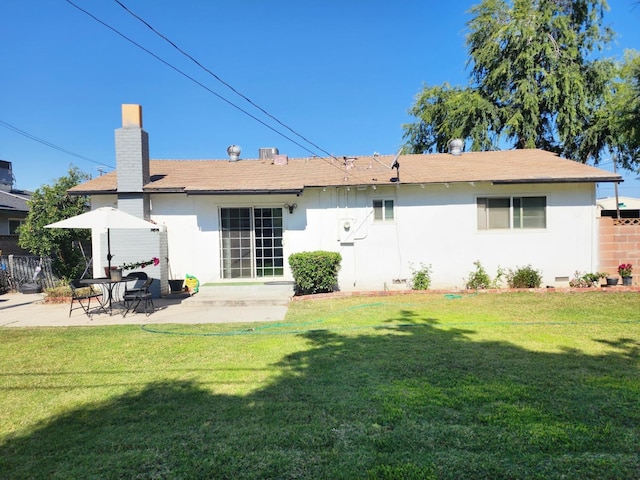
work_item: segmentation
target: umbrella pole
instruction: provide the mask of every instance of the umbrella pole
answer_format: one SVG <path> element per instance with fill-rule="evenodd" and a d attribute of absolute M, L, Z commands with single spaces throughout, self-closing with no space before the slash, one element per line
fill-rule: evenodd
<path fill-rule="evenodd" d="M 112 256 L 110 250 L 110 229 L 107 229 L 107 239 L 108 251 L 107 255 L 108 265 L 108 271 L 110 275 L 111 269 L 111 264 Z"/>

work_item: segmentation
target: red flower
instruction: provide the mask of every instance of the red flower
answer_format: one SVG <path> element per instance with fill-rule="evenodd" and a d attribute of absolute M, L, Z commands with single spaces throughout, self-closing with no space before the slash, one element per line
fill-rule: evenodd
<path fill-rule="evenodd" d="M 123 269 L 130 270 L 137 268 L 144 268 L 149 265 L 158 266 L 161 260 L 157 257 L 153 257 L 153 258 L 147 261 L 128 263 L 129 264 L 124 264 L 120 267 Z"/>
<path fill-rule="evenodd" d="M 618 272 L 620 276 L 625 277 L 631 276 L 632 270 L 632 264 L 628 263 L 623 263 L 618 266 Z"/>

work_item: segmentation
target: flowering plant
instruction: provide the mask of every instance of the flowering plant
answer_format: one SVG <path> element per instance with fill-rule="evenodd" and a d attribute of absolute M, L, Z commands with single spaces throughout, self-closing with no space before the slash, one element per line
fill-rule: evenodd
<path fill-rule="evenodd" d="M 123 269 L 130 270 L 138 268 L 144 268 L 149 265 L 157 266 L 160 262 L 160 259 L 157 257 L 153 257 L 151 260 L 138 262 L 126 263 L 121 265 L 122 270 Z"/>
<path fill-rule="evenodd" d="M 618 266 L 618 272 L 621 277 L 627 277 L 631 276 L 632 270 L 632 264 L 629 263 L 625 264 L 623 263 Z"/>

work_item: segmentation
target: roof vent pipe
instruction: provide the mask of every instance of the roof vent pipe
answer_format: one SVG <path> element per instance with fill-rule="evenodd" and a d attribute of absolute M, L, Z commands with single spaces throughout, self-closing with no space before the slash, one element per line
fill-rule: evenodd
<path fill-rule="evenodd" d="M 237 145 L 231 145 L 227 147 L 227 152 L 229 156 L 230 161 L 238 161 L 240 156 L 241 151 L 241 147 Z"/>
<path fill-rule="evenodd" d="M 464 143 L 462 139 L 453 139 L 448 142 L 449 154 L 457 156 L 461 155 Z"/>

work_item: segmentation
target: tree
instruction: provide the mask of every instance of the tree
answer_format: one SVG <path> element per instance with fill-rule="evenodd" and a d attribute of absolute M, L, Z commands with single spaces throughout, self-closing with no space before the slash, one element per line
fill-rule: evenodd
<path fill-rule="evenodd" d="M 631 168 L 640 158 L 640 52 L 630 51 L 625 53 L 625 62 L 619 67 L 619 78 L 614 87 L 608 113 L 612 123 L 611 142 L 616 148 L 617 160 L 620 165 L 626 168 Z"/>
<path fill-rule="evenodd" d="M 410 111 L 418 121 L 404 126 L 408 149 L 415 153 L 430 151 L 444 152 L 450 138 L 462 138 L 474 150 L 488 150 L 507 145 L 517 148 L 544 148 L 584 162 L 592 159 L 596 164 L 607 148 L 606 134 L 597 129 L 598 113 L 602 106 L 615 71 L 615 64 L 609 60 L 593 59 L 594 52 L 600 50 L 610 42 L 613 32 L 602 25 L 603 13 L 608 8 L 606 0 L 485 0 L 471 9 L 473 17 L 467 24 L 470 31 L 467 37 L 471 74 L 469 87 L 450 87 L 447 83 L 440 87 L 425 86 Z"/>
<path fill-rule="evenodd" d="M 89 179 L 88 175 L 80 172 L 76 167 L 70 167 L 68 175 L 60 178 L 51 186 L 45 185 L 36 190 L 29 201 L 29 212 L 25 221 L 18 229 L 20 246 L 33 254 L 41 256 L 52 256 L 52 267 L 57 275 L 66 279 L 79 277 L 85 266 L 82 253 L 76 241 L 88 241 L 90 237 L 90 231 L 83 229 L 55 229 L 43 228 L 48 224 L 83 213 L 88 210 L 89 206 L 88 198 L 84 196 L 72 196 L 67 194 L 67 190 Z"/>

